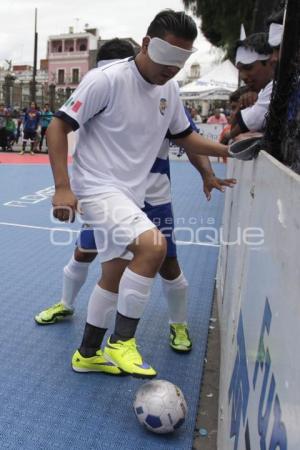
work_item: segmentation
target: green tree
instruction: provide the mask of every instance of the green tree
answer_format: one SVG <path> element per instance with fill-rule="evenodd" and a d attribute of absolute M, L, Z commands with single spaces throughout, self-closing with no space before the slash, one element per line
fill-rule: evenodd
<path fill-rule="evenodd" d="M 278 0 L 242 0 L 238 1 L 234 0 L 183 0 L 184 6 L 190 9 L 196 16 L 201 18 L 201 29 L 204 35 L 213 45 L 223 48 L 230 57 L 235 42 L 239 39 L 241 24 L 243 24 L 247 34 L 259 31 L 264 31 L 265 19 L 272 11 L 278 3 Z"/>

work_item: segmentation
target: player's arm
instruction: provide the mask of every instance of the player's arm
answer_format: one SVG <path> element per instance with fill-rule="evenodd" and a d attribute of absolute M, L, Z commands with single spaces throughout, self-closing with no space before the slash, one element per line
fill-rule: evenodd
<path fill-rule="evenodd" d="M 211 165 L 209 158 L 205 156 L 198 155 L 192 154 L 188 152 L 187 155 L 190 161 L 193 165 L 198 171 L 201 175 L 203 182 L 203 190 L 208 201 L 211 199 L 211 190 L 215 189 L 222 191 L 223 193 L 226 187 L 232 187 L 236 184 L 237 180 L 232 178 L 230 179 L 221 179 L 216 176 L 213 171 Z"/>
<path fill-rule="evenodd" d="M 231 130 L 225 133 L 224 134 L 221 140 L 221 141 L 223 144 L 227 144 L 229 141 L 233 139 L 240 134 L 244 132 L 246 132 L 244 128 L 242 129 L 240 125 L 237 123 L 236 123 L 232 126 Z"/>
<path fill-rule="evenodd" d="M 192 132 L 186 136 L 178 138 L 176 138 L 176 143 L 180 146 L 185 148 L 186 153 L 198 155 L 211 156 L 222 157 L 226 157 L 230 156 L 228 152 L 228 147 L 220 143 L 207 139 L 200 135 L 195 132 Z"/>
<path fill-rule="evenodd" d="M 248 91 L 246 92 L 240 96 L 239 101 L 239 105 L 240 109 L 242 109 L 253 106 L 256 102 L 258 97 L 258 93 L 253 91 Z"/>
<path fill-rule="evenodd" d="M 67 134 L 72 131 L 71 125 L 58 118 L 54 117 L 51 122 L 47 130 L 47 136 L 49 157 L 55 184 L 55 193 L 52 200 L 52 204 L 54 209 L 53 214 L 56 218 L 62 221 L 74 221 L 77 204 L 77 200 L 70 188 L 70 184 L 67 161 L 68 159 L 68 147 Z"/>

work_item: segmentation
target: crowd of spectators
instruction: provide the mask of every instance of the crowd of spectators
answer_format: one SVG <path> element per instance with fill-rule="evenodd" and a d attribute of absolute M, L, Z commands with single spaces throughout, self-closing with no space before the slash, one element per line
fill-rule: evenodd
<path fill-rule="evenodd" d="M 33 154 L 38 151 L 47 153 L 48 149 L 47 148 L 46 131 L 51 121 L 53 114 L 50 110 L 49 103 L 40 108 L 34 101 L 28 107 L 21 110 L 18 108 L 8 108 L 2 103 L 0 103 L 0 151 L 14 151 L 15 147 L 21 139 L 22 143 L 22 149 L 19 154 L 24 154 L 28 139 L 30 142 L 30 153 Z"/>

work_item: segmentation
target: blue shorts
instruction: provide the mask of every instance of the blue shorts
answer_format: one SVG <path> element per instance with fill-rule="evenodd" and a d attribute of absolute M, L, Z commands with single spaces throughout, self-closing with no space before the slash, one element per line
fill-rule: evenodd
<path fill-rule="evenodd" d="M 161 232 L 165 237 L 167 241 L 167 257 L 177 257 L 176 245 L 174 237 L 174 220 L 172 208 L 172 204 L 168 203 L 163 205 L 153 206 L 147 203 L 146 202 L 143 210 L 148 217 Z M 84 226 L 81 230 L 78 238 L 76 242 L 77 248 L 87 251 L 93 252 L 97 252 L 96 244 L 94 237 L 93 229 L 88 227 Z"/>
<path fill-rule="evenodd" d="M 165 237 L 167 242 L 167 257 L 176 257 L 177 255 L 176 245 L 174 235 L 174 219 L 172 207 L 171 203 L 161 205 L 153 206 L 145 202 L 145 206 L 143 210 L 151 221 L 152 221 Z"/>
<path fill-rule="evenodd" d="M 84 224 L 80 231 L 80 233 L 77 240 L 76 241 L 76 245 L 80 250 L 93 252 L 97 252 L 96 242 L 95 242 L 93 229 L 88 227 Z"/>

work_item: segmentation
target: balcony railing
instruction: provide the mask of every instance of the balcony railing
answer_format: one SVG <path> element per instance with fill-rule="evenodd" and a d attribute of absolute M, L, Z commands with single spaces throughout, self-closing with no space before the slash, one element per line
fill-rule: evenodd
<path fill-rule="evenodd" d="M 48 57 L 48 59 L 53 59 L 78 58 L 84 58 L 89 57 L 89 52 L 87 49 L 86 51 L 82 51 L 64 52 L 49 52 Z"/>

